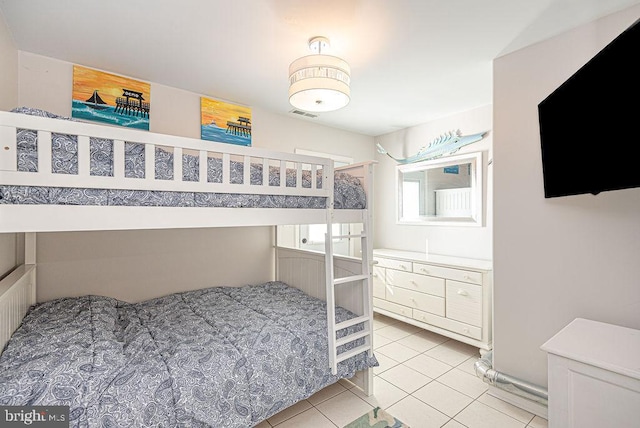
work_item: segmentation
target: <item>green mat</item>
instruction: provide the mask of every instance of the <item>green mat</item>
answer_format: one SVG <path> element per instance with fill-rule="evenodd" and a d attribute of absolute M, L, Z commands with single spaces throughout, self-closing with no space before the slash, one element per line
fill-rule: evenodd
<path fill-rule="evenodd" d="M 409 426 L 403 423 L 391 415 L 380 408 L 376 407 L 370 411 L 345 426 L 344 428 L 410 428 Z"/>

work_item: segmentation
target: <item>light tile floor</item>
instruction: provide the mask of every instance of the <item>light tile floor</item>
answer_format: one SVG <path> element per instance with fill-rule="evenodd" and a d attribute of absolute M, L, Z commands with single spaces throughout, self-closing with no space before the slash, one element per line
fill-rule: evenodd
<path fill-rule="evenodd" d="M 341 427 L 376 406 L 380 406 L 413 428 L 547 428 L 546 420 L 487 394 L 488 386 L 474 374 L 474 363 L 479 357 L 478 349 L 462 343 L 375 313 L 374 322 L 374 352 L 380 364 L 374 371 L 374 395 L 367 397 L 349 381 L 343 380 L 326 388 L 259 424 L 256 428 L 330 428 Z"/>

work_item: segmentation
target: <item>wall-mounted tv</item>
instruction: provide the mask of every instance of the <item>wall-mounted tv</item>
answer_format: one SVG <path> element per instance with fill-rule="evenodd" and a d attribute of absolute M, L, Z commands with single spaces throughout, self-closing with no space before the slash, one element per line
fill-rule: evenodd
<path fill-rule="evenodd" d="M 545 197 L 549 198 L 589 193 L 594 195 L 604 191 L 640 187 L 640 163 L 635 155 L 640 147 L 640 18 L 616 38 L 538 105 Z"/>

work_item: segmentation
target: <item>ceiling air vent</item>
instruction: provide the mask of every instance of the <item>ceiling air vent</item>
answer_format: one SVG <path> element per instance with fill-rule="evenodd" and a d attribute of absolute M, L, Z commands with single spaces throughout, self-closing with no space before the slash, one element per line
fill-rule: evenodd
<path fill-rule="evenodd" d="M 316 118 L 317 116 L 317 115 L 300 110 L 294 109 L 289 112 L 291 113 L 303 116 L 312 118 Z"/>

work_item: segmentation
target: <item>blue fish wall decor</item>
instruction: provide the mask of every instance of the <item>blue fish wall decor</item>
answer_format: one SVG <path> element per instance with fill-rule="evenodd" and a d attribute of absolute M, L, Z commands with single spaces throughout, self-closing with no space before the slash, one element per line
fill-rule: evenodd
<path fill-rule="evenodd" d="M 377 144 L 378 153 L 385 154 L 400 164 L 405 164 L 428 160 L 455 153 L 461 148 L 467 145 L 478 141 L 485 137 L 489 131 L 463 136 L 457 131 L 451 131 L 442 135 L 420 149 L 417 154 L 403 159 L 393 157 L 379 144 Z"/>

